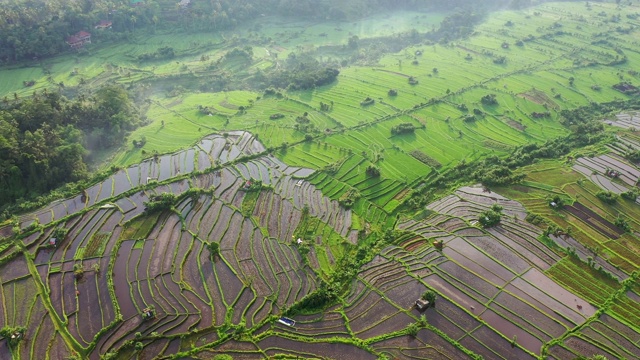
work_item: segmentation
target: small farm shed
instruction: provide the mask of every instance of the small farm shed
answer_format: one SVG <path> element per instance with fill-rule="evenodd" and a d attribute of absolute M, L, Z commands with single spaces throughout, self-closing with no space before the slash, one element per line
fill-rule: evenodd
<path fill-rule="evenodd" d="M 429 306 L 429 301 L 421 299 L 419 299 L 415 301 L 415 305 L 418 310 L 422 311 L 428 308 Z"/>
<path fill-rule="evenodd" d="M 81 48 L 86 44 L 90 44 L 91 42 L 91 34 L 85 31 L 80 31 L 74 35 L 70 36 L 66 39 L 66 43 L 73 49 L 77 49 Z"/>

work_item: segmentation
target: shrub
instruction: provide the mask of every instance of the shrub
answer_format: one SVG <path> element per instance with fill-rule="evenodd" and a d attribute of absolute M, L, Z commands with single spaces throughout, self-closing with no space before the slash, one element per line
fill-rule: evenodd
<path fill-rule="evenodd" d="M 614 224 L 621 229 L 627 232 L 631 231 L 631 227 L 626 219 L 620 216 L 618 216 L 615 221 Z"/>
<path fill-rule="evenodd" d="M 442 167 L 442 165 L 440 162 L 421 151 L 417 149 L 411 151 L 410 154 L 412 156 L 421 162 L 436 169 Z"/>
<path fill-rule="evenodd" d="M 601 191 L 596 194 L 596 195 L 600 200 L 608 204 L 614 204 L 617 200 L 618 196 L 616 193 L 609 191 Z"/>
<path fill-rule="evenodd" d="M 480 213 L 478 220 L 481 225 L 485 228 L 489 228 L 496 225 L 501 221 L 502 212 L 502 207 L 496 204 L 495 204 L 488 210 Z"/>
<path fill-rule="evenodd" d="M 379 177 L 380 175 L 380 170 L 374 165 L 369 165 L 366 169 L 366 174 L 371 177 Z"/>
<path fill-rule="evenodd" d="M 474 115 L 470 114 L 467 115 L 463 117 L 463 121 L 467 123 L 471 123 L 476 121 L 476 117 Z"/>
<path fill-rule="evenodd" d="M 212 241 L 211 240 L 206 246 L 209 251 L 210 255 L 212 258 L 218 256 L 220 248 L 219 243 Z"/>
<path fill-rule="evenodd" d="M 411 323 L 407 328 L 407 334 L 408 334 L 413 337 L 416 337 L 420 329 L 419 325 L 416 323 Z"/>
<path fill-rule="evenodd" d="M 81 279 L 84 275 L 84 269 L 82 265 L 80 264 L 75 264 L 73 268 L 74 270 L 74 276 L 76 280 L 77 280 Z"/>
<path fill-rule="evenodd" d="M 640 189 L 636 188 L 638 187 L 634 187 L 628 191 L 621 194 L 621 196 L 627 199 L 634 201 L 640 196 Z"/>
<path fill-rule="evenodd" d="M 493 59 L 493 63 L 498 64 L 505 64 L 507 59 L 506 58 L 505 56 L 500 56 Z"/>
<path fill-rule="evenodd" d="M 69 230 L 65 228 L 57 228 L 53 231 L 52 236 L 54 238 L 56 238 L 60 243 L 65 237 Z"/>
<path fill-rule="evenodd" d="M 154 52 L 148 53 L 144 53 L 137 56 L 137 60 L 141 61 L 157 60 L 164 59 L 170 59 L 175 57 L 175 50 L 171 47 L 165 46 L 159 48 Z"/>
<path fill-rule="evenodd" d="M 636 163 L 640 163 L 640 150 L 633 150 L 635 151 L 630 151 L 625 154 L 625 157 L 630 161 Z"/>
<path fill-rule="evenodd" d="M 351 208 L 354 204 L 360 197 L 361 196 L 359 192 L 355 189 L 351 189 L 346 192 L 339 198 L 338 202 L 346 208 Z"/>
<path fill-rule="evenodd" d="M 375 103 L 375 100 L 370 97 L 366 97 L 363 101 L 360 102 L 360 105 L 363 106 L 367 106 L 371 105 Z"/>
<path fill-rule="evenodd" d="M 553 196 L 548 198 L 548 202 L 549 206 L 555 209 L 560 209 L 564 207 L 565 203 L 564 199 L 559 195 L 555 195 Z"/>

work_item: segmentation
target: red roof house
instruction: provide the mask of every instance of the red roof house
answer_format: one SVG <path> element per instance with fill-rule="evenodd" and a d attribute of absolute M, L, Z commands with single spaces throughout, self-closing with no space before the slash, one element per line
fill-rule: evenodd
<path fill-rule="evenodd" d="M 67 44 L 73 49 L 77 49 L 81 48 L 86 44 L 90 44 L 91 42 L 91 34 L 85 31 L 81 31 L 71 36 L 66 39 Z"/>
<path fill-rule="evenodd" d="M 101 20 L 98 24 L 93 27 L 96 29 L 108 29 L 112 27 L 112 21 L 105 20 Z"/>

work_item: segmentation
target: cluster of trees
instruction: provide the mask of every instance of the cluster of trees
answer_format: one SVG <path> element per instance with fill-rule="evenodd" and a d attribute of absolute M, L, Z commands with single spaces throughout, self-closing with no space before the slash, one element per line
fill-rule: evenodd
<path fill-rule="evenodd" d="M 374 165 L 372 164 L 368 166 L 367 167 L 365 171 L 366 173 L 369 177 L 379 177 L 380 175 L 380 169 Z"/>
<path fill-rule="evenodd" d="M 340 72 L 334 68 L 325 66 L 311 56 L 299 55 L 291 52 L 286 61 L 286 66 L 270 74 L 264 79 L 254 79 L 276 88 L 295 90 L 306 90 L 332 83 L 336 79 Z"/>
<path fill-rule="evenodd" d="M 512 169 L 504 164 L 504 161 L 496 156 L 493 156 L 483 161 L 481 166 L 473 173 L 473 178 L 487 186 L 504 185 L 520 182 L 527 175 L 523 174 L 514 174 Z"/>
<path fill-rule="evenodd" d="M 611 191 L 601 191 L 596 194 L 596 195 L 600 200 L 608 204 L 612 204 L 616 203 L 618 196 L 619 195 Z"/>
<path fill-rule="evenodd" d="M 484 211 L 479 214 L 478 221 L 482 227 L 487 228 L 497 225 L 501 221 L 503 207 L 497 204 L 493 204 L 489 210 Z"/>
<path fill-rule="evenodd" d="M 165 47 L 158 48 L 155 52 L 145 53 L 138 55 L 138 60 L 141 61 L 158 60 L 171 59 L 175 57 L 175 51 L 172 47 L 164 46 Z"/>
<path fill-rule="evenodd" d="M 149 201 L 144 203 L 145 207 L 145 211 L 148 213 L 152 213 L 162 211 L 170 210 L 177 204 L 179 197 L 172 193 L 163 193 L 156 196 Z"/>
<path fill-rule="evenodd" d="M 391 134 L 394 135 L 399 135 L 403 134 L 414 133 L 416 127 L 413 123 L 407 122 L 405 123 L 401 123 L 392 127 L 391 130 Z"/>
<path fill-rule="evenodd" d="M 315 125 L 311 123 L 309 118 L 308 117 L 308 113 L 305 112 L 302 116 L 300 116 L 296 117 L 294 128 L 296 130 L 306 134 L 308 133 L 312 133 L 317 132 Z"/>
<path fill-rule="evenodd" d="M 489 94 L 482 96 L 481 101 L 482 104 L 491 106 L 492 105 L 497 105 L 498 103 L 497 99 L 495 94 Z"/>
<path fill-rule="evenodd" d="M 484 17 L 483 13 L 470 10 L 463 10 L 446 17 L 435 32 L 432 32 L 427 35 L 430 40 L 443 42 L 444 43 L 449 42 L 455 39 L 463 38 L 469 36 L 474 30 L 474 26 L 480 22 Z"/>
<path fill-rule="evenodd" d="M 614 225 L 623 230 L 626 232 L 630 232 L 632 229 L 632 228 L 629 223 L 626 219 L 620 216 L 618 216 L 614 222 Z"/>
<path fill-rule="evenodd" d="M 67 183 L 85 179 L 88 175 L 86 161 L 90 150 L 106 149 L 122 143 L 127 132 L 135 128 L 140 122 L 138 111 L 125 90 L 116 86 L 107 86 L 100 89 L 90 96 L 81 96 L 72 101 L 55 92 L 36 93 L 33 97 L 24 100 L 16 99 L 12 100 L 4 99 L 0 112 L 0 203 L 6 206 L 21 198 L 32 198 Z"/>
<path fill-rule="evenodd" d="M 225 60 L 231 60 L 239 58 L 244 60 L 251 61 L 253 57 L 254 53 L 253 52 L 253 48 L 250 46 L 246 46 L 242 48 L 237 48 L 237 47 L 226 53 L 224 57 Z"/>

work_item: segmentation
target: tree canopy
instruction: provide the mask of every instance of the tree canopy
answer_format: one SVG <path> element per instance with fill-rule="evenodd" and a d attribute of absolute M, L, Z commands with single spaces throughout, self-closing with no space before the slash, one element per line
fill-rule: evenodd
<path fill-rule="evenodd" d="M 49 93 L 35 94 L 32 98 L 12 101 L 5 99 L 0 111 L 0 203 L 7 205 L 20 198 L 29 198 L 51 190 L 68 182 L 74 182 L 86 178 L 88 174 L 86 160 L 91 150 L 105 149 L 121 143 L 127 132 L 135 128 L 140 122 L 137 110 L 125 90 L 117 86 L 105 86 L 89 97 L 81 96 L 75 100 L 69 100 L 58 93 Z"/>

